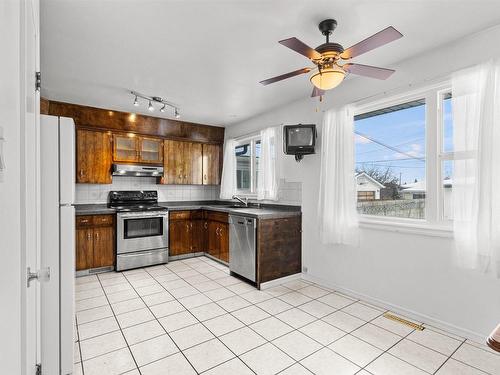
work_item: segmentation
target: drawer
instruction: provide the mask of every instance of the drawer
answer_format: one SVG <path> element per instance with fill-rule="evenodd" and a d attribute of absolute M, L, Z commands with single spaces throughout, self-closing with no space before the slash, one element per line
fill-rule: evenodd
<path fill-rule="evenodd" d="M 112 215 L 94 215 L 93 218 L 93 222 L 94 226 L 106 226 L 113 225 L 114 221 L 114 216 Z"/>
<path fill-rule="evenodd" d="M 94 225 L 93 222 L 93 216 L 88 215 L 82 216 L 76 216 L 76 228 L 80 228 L 91 227 Z"/>
<path fill-rule="evenodd" d="M 173 211 L 169 212 L 169 219 L 170 221 L 175 220 L 190 220 L 191 218 L 191 211 Z"/>
<path fill-rule="evenodd" d="M 207 216 L 208 220 L 221 222 L 226 223 L 228 223 L 228 214 L 223 212 L 212 211 L 208 211 L 208 212 Z"/>

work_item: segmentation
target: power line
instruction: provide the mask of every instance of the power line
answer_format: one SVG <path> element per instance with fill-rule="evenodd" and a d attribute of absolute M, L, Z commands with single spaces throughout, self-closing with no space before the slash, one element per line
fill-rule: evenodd
<path fill-rule="evenodd" d="M 401 143 L 397 144 L 391 147 L 398 147 L 411 143 L 413 143 L 424 140 L 424 138 L 417 138 Z M 374 152 L 380 151 L 380 149 L 372 149 L 374 150 L 370 150 L 359 152 L 356 154 L 359 155 Z"/>
<path fill-rule="evenodd" d="M 406 169 L 410 168 L 419 169 L 423 169 L 426 167 L 424 166 L 405 166 L 393 165 L 389 165 L 373 163 L 365 162 L 361 162 L 361 164 L 368 164 L 372 166 L 375 166 L 387 168 L 397 168 Z"/>
<path fill-rule="evenodd" d="M 400 158 L 398 159 L 388 159 L 372 160 L 360 161 L 356 161 L 356 163 L 363 163 L 380 162 L 388 162 L 399 161 L 403 161 L 414 160 L 414 158 Z M 425 158 L 424 159 L 425 161 Z"/>
<path fill-rule="evenodd" d="M 425 158 L 419 157 L 417 157 L 411 154 L 398 149 L 398 148 L 389 145 L 375 139 L 358 131 L 355 131 L 355 135 L 356 134 L 362 137 L 382 146 L 395 152 L 408 156 L 409 158 L 425 162 Z"/>

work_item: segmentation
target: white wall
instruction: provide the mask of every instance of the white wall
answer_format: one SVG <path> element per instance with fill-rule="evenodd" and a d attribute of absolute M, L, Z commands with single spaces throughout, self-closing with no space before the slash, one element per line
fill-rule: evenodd
<path fill-rule="evenodd" d="M 296 163 L 291 156 L 281 155 L 280 162 L 283 177 L 290 181 L 302 182 L 303 240 L 303 266 L 307 267 L 310 276 L 321 280 L 325 283 L 361 296 L 368 296 L 382 304 L 390 305 L 415 316 L 461 334 L 478 339 L 485 336 L 498 324 L 500 315 L 500 280 L 487 278 L 479 274 L 459 269 L 453 265 L 453 239 L 361 228 L 360 247 L 324 246 L 319 242 L 317 212 L 319 185 L 320 158 L 318 154 L 305 157 L 301 163 Z M 444 77 L 456 70 L 500 55 L 500 43 L 493 43 L 500 39 L 500 26 L 473 35 L 414 58 L 392 65 L 398 71 L 387 81 L 377 81 L 366 78 L 349 79 L 338 88 L 327 94 L 322 104 L 316 100 L 308 98 L 226 128 L 226 137 L 235 137 L 276 124 L 317 123 L 321 143 L 321 110 L 340 106 L 360 99 L 390 91 L 394 92 L 408 90 L 410 84 L 421 84 L 440 77 Z M 311 89 L 304 80 L 304 96 Z M 369 62 L 368 56 L 364 61 Z"/>
<path fill-rule="evenodd" d="M 2 57 L 0 61 L 0 127 L 3 128 L 5 162 L 7 167 L 0 180 L 0 252 L 2 268 L 0 275 L 0 295 L 1 299 L 0 318 L 0 330 L 2 338 L 0 342 L 0 374 L 19 374 L 21 366 L 21 267 L 20 199 L 20 161 L 21 157 L 20 144 L 20 94 L 20 16 L 21 2 L 11 0 L 0 2 L 0 44 L 2 48 Z"/>

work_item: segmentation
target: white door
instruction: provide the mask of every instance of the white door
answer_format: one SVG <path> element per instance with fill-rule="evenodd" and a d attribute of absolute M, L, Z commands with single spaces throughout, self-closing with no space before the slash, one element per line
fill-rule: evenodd
<path fill-rule="evenodd" d="M 21 186 L 24 196 L 24 212 L 22 212 L 23 225 L 22 226 L 24 242 L 22 248 L 25 253 L 25 261 L 23 266 L 30 267 L 33 273 L 40 269 L 40 159 L 39 155 L 40 137 L 39 131 L 40 113 L 40 93 L 35 88 L 35 72 L 40 71 L 39 32 L 39 0 L 27 0 L 21 3 L 21 26 L 24 36 L 21 32 L 21 85 L 21 90 L 23 94 L 21 100 L 21 157 L 25 159 L 21 164 L 21 174 L 23 178 Z M 23 300 L 26 317 L 26 327 L 23 339 L 25 348 L 25 374 L 36 374 L 36 364 L 41 363 L 41 322 L 40 299 L 40 282 L 32 281 L 29 287 L 25 284 Z"/>

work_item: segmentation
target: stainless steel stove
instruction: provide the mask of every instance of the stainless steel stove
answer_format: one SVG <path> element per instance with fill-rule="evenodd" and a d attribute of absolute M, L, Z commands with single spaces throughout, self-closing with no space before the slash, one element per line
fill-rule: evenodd
<path fill-rule="evenodd" d="M 110 191 L 109 196 L 109 207 L 117 209 L 116 270 L 121 271 L 129 269 L 164 263 L 168 263 L 168 209 L 158 205 L 157 191 Z"/>

